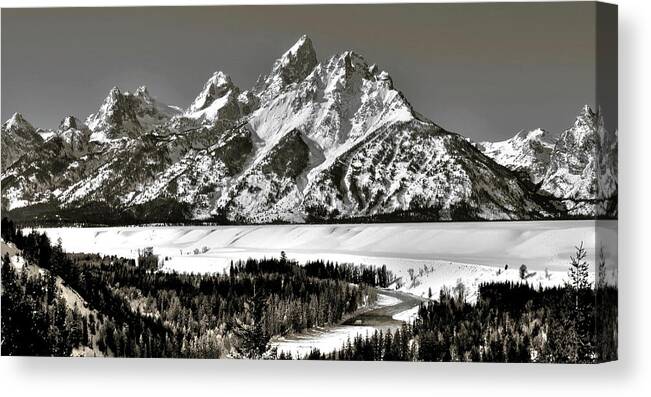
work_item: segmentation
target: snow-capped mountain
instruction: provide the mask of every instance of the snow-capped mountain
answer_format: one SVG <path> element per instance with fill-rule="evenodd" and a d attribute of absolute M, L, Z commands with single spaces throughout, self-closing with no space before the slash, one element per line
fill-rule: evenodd
<path fill-rule="evenodd" d="M 220 119 L 234 120 L 240 118 L 242 113 L 238 99 L 241 91 L 232 82 L 230 77 L 219 70 L 206 82 L 201 92 L 196 98 L 185 113 L 184 116 L 189 118 L 196 119 L 208 122 L 213 122 Z"/>
<path fill-rule="evenodd" d="M 545 175 L 542 190 L 556 197 L 574 199 L 596 196 L 596 181 L 595 174 L 597 149 L 600 145 L 598 132 L 599 122 L 597 115 L 586 105 L 577 117 L 573 126 L 562 133 L 552 153 L 548 170 Z"/>
<path fill-rule="evenodd" d="M 584 216 L 596 214 L 617 214 L 617 139 L 616 132 L 605 131 L 603 118 L 599 112 L 595 113 L 587 104 L 580 111 L 571 127 L 561 133 L 557 140 L 544 130 L 538 129 L 526 133 L 522 131 L 510 139 L 499 142 L 481 142 L 476 145 L 480 150 L 500 164 L 514 171 L 523 172 L 523 176 L 530 179 L 534 184 L 539 184 L 538 192 L 563 203 L 565 214 L 575 216 Z"/>
<path fill-rule="evenodd" d="M 57 138 L 62 140 L 62 142 L 72 154 L 76 154 L 85 153 L 88 149 L 91 133 L 90 129 L 82 122 L 73 116 L 66 116 L 61 122 L 58 128 L 51 135 L 49 139 Z"/>
<path fill-rule="evenodd" d="M 269 75 L 259 77 L 253 90 L 253 94 L 265 102 L 275 97 L 287 87 L 300 82 L 308 76 L 318 64 L 316 53 L 310 38 L 304 35 L 274 63 L 271 71 Z"/>
<path fill-rule="evenodd" d="M 478 144 L 487 156 L 465 137 L 447 131 L 416 112 L 404 96 L 394 86 L 389 74 L 351 50 L 320 61 L 310 39 L 304 35 L 274 63 L 269 73 L 260 77 L 253 88 L 243 91 L 221 70 L 211 75 L 194 101 L 184 111 L 155 101 L 143 87 L 131 95 L 113 87 L 97 113 L 90 115 L 84 123 L 67 118 L 54 134 L 59 140 L 48 139 L 44 144 L 49 150 L 24 157 L 3 171 L 3 206 L 8 209 L 49 202 L 62 214 L 70 209 L 102 206 L 106 213 L 137 221 L 161 221 L 199 219 L 255 223 L 322 221 L 351 218 L 404 220 L 513 219 L 534 219 L 559 215 L 558 205 L 534 192 L 530 183 L 519 178 L 522 171 L 535 173 L 534 182 L 544 174 L 540 169 L 551 149 L 548 136 L 537 130 L 498 144 Z"/>
<path fill-rule="evenodd" d="M 102 141 L 108 139 L 114 139 L 124 137 L 137 137 L 143 133 L 152 131 L 154 127 L 167 121 L 175 115 L 180 113 L 180 109 L 160 103 L 150 96 L 146 87 L 141 86 L 132 94 L 128 92 L 122 93 L 117 87 L 113 87 L 97 112 L 88 116 L 85 123 L 92 132 L 91 140 Z"/>
<path fill-rule="evenodd" d="M 541 191 L 554 197 L 563 199 L 571 214 L 594 214 L 599 201 L 610 200 L 616 200 L 616 195 L 617 155 L 617 145 L 616 136 L 612 133 L 605 131 L 603 119 L 599 112 L 595 113 L 587 104 L 578 115 L 572 127 L 564 131 L 559 138 L 550 157 L 550 163 L 543 180 Z"/>
<path fill-rule="evenodd" d="M 1 159 L 2 169 L 4 170 L 10 166 L 24 154 L 33 150 L 43 142 L 41 135 L 37 133 L 35 128 L 28 122 L 24 118 L 20 113 L 14 113 L 11 118 L 1 125 Z"/>
<path fill-rule="evenodd" d="M 485 154 L 497 162 L 513 171 L 521 172 L 535 184 L 539 183 L 545 175 L 556 140 L 550 133 L 542 129 L 537 129 L 530 131 L 521 131 L 511 138 L 504 141 L 494 142 L 482 142 L 477 144 L 477 147 Z"/>

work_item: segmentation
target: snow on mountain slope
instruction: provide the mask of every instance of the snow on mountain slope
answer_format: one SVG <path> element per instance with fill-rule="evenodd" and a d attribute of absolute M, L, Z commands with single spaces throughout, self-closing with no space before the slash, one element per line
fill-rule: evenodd
<path fill-rule="evenodd" d="M 210 217 L 210 212 L 214 207 L 214 202 L 228 188 L 232 178 L 241 172 L 249 154 L 253 150 L 249 130 L 242 128 L 214 136 L 214 143 L 205 147 L 190 147 L 175 159 L 171 159 L 168 166 L 161 172 L 156 174 L 151 183 L 141 184 L 125 196 L 128 200 L 125 204 L 144 204 L 158 197 L 172 195 L 180 201 L 195 204 L 195 214 L 200 218 Z M 175 149 L 176 143 L 169 143 L 170 150 Z"/>
<path fill-rule="evenodd" d="M 391 81 L 387 73 L 378 71 L 377 67 L 370 67 L 361 56 L 350 50 L 332 57 L 322 64 L 315 65 L 310 74 L 303 80 L 287 87 L 283 90 L 274 84 L 283 80 L 279 78 L 271 79 L 271 91 L 263 95 L 260 107 L 250 117 L 249 124 L 259 137 L 266 141 L 275 141 L 286 132 L 297 129 L 303 132 L 321 148 L 324 153 L 336 155 L 343 152 L 366 134 L 391 122 L 409 121 L 414 118 L 411 107 L 398 91 L 394 89 Z M 270 77 L 279 72 L 275 68 Z M 276 62 L 282 64 L 282 59 Z"/>
<path fill-rule="evenodd" d="M 73 116 L 66 116 L 61 122 L 58 128 L 50 138 L 51 139 L 55 137 L 61 139 L 70 151 L 72 155 L 85 153 L 87 151 L 91 133 L 89 128 L 82 122 Z"/>
<path fill-rule="evenodd" d="M 38 134 L 33 126 L 28 122 L 24 118 L 20 113 L 14 113 L 11 118 L 1 125 L 1 155 L 2 153 L 1 165 L 3 172 L 24 154 L 33 150 L 43 142 L 43 138 Z"/>
<path fill-rule="evenodd" d="M 301 81 L 311 72 L 318 62 L 314 48 L 310 38 L 304 35 L 275 62 L 269 75 L 265 76 L 260 76 L 255 86 L 252 91 L 254 95 L 258 96 L 263 103 L 270 99 L 276 96 L 285 88 Z"/>
<path fill-rule="evenodd" d="M 213 121 L 224 118 L 231 120 L 237 120 L 241 115 L 238 99 L 240 93 L 239 89 L 232 82 L 230 77 L 219 70 L 206 82 L 202 90 L 184 114 L 185 117 L 207 121 Z"/>
<path fill-rule="evenodd" d="M 108 139 L 114 139 L 124 137 L 134 138 L 143 133 L 151 131 L 156 125 L 163 123 L 179 113 L 178 108 L 160 103 L 150 96 L 146 87 L 141 86 L 132 94 L 128 92 L 123 93 L 116 87 L 112 88 L 97 113 L 91 114 L 86 120 L 87 125 L 93 133 L 90 139 L 102 142 Z"/>
<path fill-rule="evenodd" d="M 551 138 L 548 133 L 542 130 L 535 130 L 528 133 L 520 132 L 510 139 L 500 142 L 483 142 L 476 144 L 479 149 L 498 163 L 518 173 L 535 184 L 540 184 L 539 192 L 562 204 L 565 214 L 573 216 L 587 216 L 596 214 L 608 216 L 617 215 L 617 132 L 606 131 L 602 115 L 586 105 L 580 111 L 573 125 L 562 133 L 557 139 Z"/>
<path fill-rule="evenodd" d="M 540 190 L 544 193 L 560 199 L 565 205 L 570 215 L 586 215 L 599 213 L 611 216 L 617 213 L 616 203 L 617 187 L 617 136 L 615 132 L 606 131 L 601 113 L 593 111 L 587 104 L 582 109 L 571 128 L 564 131 L 559 138 L 550 157 L 550 162 L 542 183 Z"/>
<path fill-rule="evenodd" d="M 54 191 L 66 184 L 66 177 L 61 178 L 63 171 L 70 166 L 77 167 L 77 163 L 73 164 L 76 158 L 88 149 L 88 141 L 91 131 L 72 116 L 66 116 L 57 130 L 38 130 L 36 135 L 40 135 L 31 150 L 23 152 L 21 156 L 15 161 L 9 169 L 3 172 L 2 177 L 3 207 L 9 210 L 18 207 L 22 207 L 30 203 L 44 202 L 50 199 Z M 13 149 L 3 150 L 2 155 L 4 159 Z M 47 139 L 43 140 L 44 135 Z"/>
<path fill-rule="evenodd" d="M 283 143 L 288 133 L 299 134 L 305 144 L 293 152 L 297 158 L 286 159 L 294 165 L 303 164 L 304 185 L 301 190 L 297 183 L 278 189 L 267 176 L 254 178 L 246 173 L 236 185 L 240 191 L 255 190 L 254 198 L 239 197 L 240 202 L 254 203 L 254 207 L 243 206 L 234 213 L 259 223 L 280 220 L 301 221 L 301 213 L 318 212 L 327 216 L 365 216 L 411 209 L 417 197 L 420 205 L 443 210 L 442 219 L 453 219 L 452 207 L 469 207 L 472 216 L 490 219 L 529 217 L 546 211 L 532 202 L 515 177 L 504 172 L 479 154 L 457 135 L 446 132 L 432 122 L 417 115 L 402 94 L 394 88 L 388 73 L 368 64 L 361 56 L 349 50 L 317 65 L 300 83 L 279 84 L 288 81 L 277 77 L 281 66 L 290 65 L 288 54 L 298 53 L 313 54 L 309 42 L 301 40 L 278 61 L 264 83 L 274 88 L 262 96 L 260 107 L 249 117 L 248 126 L 262 142 L 257 152 L 257 159 L 262 159 Z M 494 180 L 501 179 L 498 184 L 475 180 L 473 176 Z M 308 162 L 308 147 L 313 158 L 320 158 L 319 162 Z M 356 176 L 363 164 L 366 168 L 363 175 Z M 477 161 L 466 161 L 468 156 Z M 395 155 L 381 157 L 389 152 Z M 509 202 L 500 203 L 505 197 Z"/>
<path fill-rule="evenodd" d="M 312 183 L 313 189 L 306 194 L 306 207 L 326 206 L 328 212 L 337 212 L 358 216 L 407 211 L 421 211 L 436 219 L 527 219 L 545 213 L 545 209 L 530 199 L 527 191 L 516 177 L 483 155 L 464 139 L 455 134 L 447 133 L 431 123 L 415 120 L 408 123 L 398 123 L 376 131 L 371 139 L 365 140 L 337 159 L 336 163 L 319 174 Z"/>
<path fill-rule="evenodd" d="M 551 155 L 549 168 L 546 173 L 541 189 L 556 197 L 565 198 L 594 198 L 596 191 L 595 163 L 597 149 L 600 144 L 598 132 L 599 124 L 598 116 L 586 105 L 577 117 L 573 126 L 562 133 Z"/>
<path fill-rule="evenodd" d="M 267 222 L 279 219 L 299 222 L 303 220 L 302 212 L 297 204 L 302 201 L 298 178 L 309 163 L 310 150 L 298 130 L 293 130 L 281 138 L 273 148 L 257 159 L 245 173 L 239 177 L 229 192 L 223 196 L 221 205 L 226 207 L 231 216 L 235 218 L 252 219 L 258 222 Z"/>
<path fill-rule="evenodd" d="M 505 141 L 493 142 L 482 142 L 476 145 L 483 153 L 497 162 L 513 171 L 522 172 L 529 177 L 531 181 L 535 184 L 539 183 L 545 175 L 555 143 L 555 139 L 546 131 L 541 129 L 537 129 L 528 132 L 522 131 L 518 132 L 515 136 Z"/>
<path fill-rule="evenodd" d="M 99 109 L 82 123 L 70 117 L 47 140 L 48 149 L 3 172 L 3 206 L 8 199 L 14 208 L 41 202 L 53 202 L 67 209 L 100 202 L 122 212 L 157 202 L 166 202 L 173 208 L 155 210 L 163 213 L 182 208 L 182 218 L 231 220 L 236 222 L 321 221 L 342 218 L 390 217 L 394 219 L 443 220 L 480 219 L 534 219 L 555 216 L 563 211 L 533 191 L 532 184 L 520 180 L 522 172 L 532 172 L 535 183 L 540 177 L 550 144 L 544 132 L 536 130 L 501 143 L 479 145 L 488 157 L 462 136 L 449 132 L 417 113 L 401 92 L 394 87 L 390 75 L 351 50 L 318 61 L 311 39 L 304 35 L 274 63 L 268 75 L 260 77 L 253 89 L 241 91 L 224 72 L 214 72 L 186 111 L 155 101 L 143 86 L 132 94 L 113 88 Z M 555 196 L 566 184 L 559 174 L 547 173 L 546 185 L 556 187 L 544 192 Z M 612 171 L 603 170 L 605 188 L 613 190 Z"/>

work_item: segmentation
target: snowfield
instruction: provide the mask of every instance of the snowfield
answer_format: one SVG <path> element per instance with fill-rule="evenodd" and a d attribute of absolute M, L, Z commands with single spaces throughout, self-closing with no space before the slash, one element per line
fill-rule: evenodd
<path fill-rule="evenodd" d="M 595 240 L 605 247 L 605 256 L 611 278 L 616 278 L 617 250 L 617 221 L 582 221 L 484 222 L 376 224 L 228 226 L 118 227 L 88 228 L 55 228 L 43 229 L 54 243 L 60 238 L 65 251 L 94 253 L 135 258 L 145 247 L 152 247 L 165 271 L 204 273 L 224 272 L 232 261 L 250 258 L 277 257 L 284 250 L 288 257 L 303 262 L 316 259 L 381 266 L 385 265 L 399 278 L 393 288 L 428 298 L 430 288 L 435 299 L 442 287 L 453 288 L 460 281 L 465 285 L 469 299 L 474 298 L 479 283 L 487 281 L 520 281 L 519 267 L 524 264 L 528 272 L 527 282 L 548 286 L 561 284 L 565 280 L 570 255 L 574 255 L 576 245 L 583 241 L 588 253 L 587 261 L 595 268 Z"/>
<path fill-rule="evenodd" d="M 573 221 L 433 223 L 314 225 L 214 226 L 59 228 L 43 229 L 53 242 L 59 239 L 67 252 L 85 252 L 136 258 L 139 252 L 149 247 L 158 255 L 163 271 L 205 273 L 226 272 L 231 262 L 251 258 L 278 257 L 283 250 L 288 257 L 303 263 L 315 259 L 380 266 L 385 265 L 397 278 L 387 290 L 379 293 L 376 305 L 368 310 L 383 312 L 384 320 L 380 323 L 347 323 L 325 328 L 315 328 L 298 334 L 275 338 L 273 344 L 279 352 L 291 353 L 294 358 L 303 357 L 316 347 L 322 352 L 331 352 L 358 335 L 370 335 L 377 330 L 393 330 L 400 321 L 411 322 L 417 316 L 418 302 L 429 299 L 437 299 L 442 289 L 457 290 L 461 285 L 468 301 L 476 301 L 480 283 L 492 281 L 521 282 L 520 266 L 526 265 L 525 282 L 537 287 L 561 285 L 566 281 L 570 255 L 575 255 L 575 246 L 583 242 L 592 271 L 590 277 L 594 283 L 595 247 L 603 247 L 607 278 L 616 283 L 617 251 L 617 221 Z M 411 296 L 413 300 L 405 300 L 405 296 Z"/>

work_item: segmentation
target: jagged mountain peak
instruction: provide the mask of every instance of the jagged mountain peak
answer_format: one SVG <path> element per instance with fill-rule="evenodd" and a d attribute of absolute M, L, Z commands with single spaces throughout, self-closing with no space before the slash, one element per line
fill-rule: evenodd
<path fill-rule="evenodd" d="M 140 86 L 139 86 L 133 94 L 133 97 L 138 98 L 143 104 L 148 105 L 152 105 L 157 102 L 155 98 L 153 98 L 149 92 L 148 87 L 144 85 Z M 131 95 L 130 93 L 126 92 L 125 95 Z"/>
<path fill-rule="evenodd" d="M 349 72 L 354 70 L 363 71 L 369 74 L 373 74 L 379 70 L 377 66 L 373 69 L 369 66 L 365 58 L 361 55 L 351 50 L 350 50 L 334 55 L 326 62 L 326 69 L 339 68 Z"/>
<path fill-rule="evenodd" d="M 316 52 L 314 48 L 313 44 L 310 38 L 304 33 L 297 41 L 297 42 L 284 53 L 279 60 L 281 63 L 286 64 L 299 57 L 302 55 L 312 55 L 316 56 Z"/>
<path fill-rule="evenodd" d="M 415 120 L 426 121 L 416 115 L 411 106 L 400 92 L 394 89 L 390 76 L 376 66 L 370 66 L 363 56 L 353 51 L 346 51 L 331 56 L 321 63 L 316 64 L 304 78 L 295 84 L 282 85 L 282 80 L 267 78 L 264 84 L 259 84 L 254 91 L 260 98 L 260 105 L 249 120 L 249 124 L 259 137 L 272 143 L 279 137 L 296 127 L 304 132 L 322 152 L 333 154 L 346 149 L 363 137 L 391 124 L 411 122 Z M 264 85 L 271 82 L 269 86 Z"/>
<path fill-rule="evenodd" d="M 108 102 L 110 103 L 119 100 L 122 94 L 121 90 L 117 86 L 113 86 L 109 91 L 108 95 L 104 101 L 105 103 Z"/>
<path fill-rule="evenodd" d="M 122 92 L 118 86 L 113 86 L 109 91 L 106 96 L 102 102 L 101 108 L 108 108 L 114 106 L 120 101 L 123 96 Z"/>
<path fill-rule="evenodd" d="M 579 112 L 572 127 L 562 132 L 555 146 L 541 190 L 546 193 L 554 196 L 568 199 L 585 198 L 594 199 L 597 194 L 596 170 L 597 166 L 597 155 L 601 146 L 599 133 L 603 126 L 603 119 L 588 106 L 584 105 Z"/>
<path fill-rule="evenodd" d="M 19 113 L 14 113 L 9 119 L 2 124 L 0 135 L 1 135 L 0 151 L 1 157 L 1 166 L 3 171 L 26 153 L 31 153 L 43 142 L 43 138 L 27 120 Z"/>
<path fill-rule="evenodd" d="M 352 50 L 349 50 L 344 52 L 334 55 L 327 60 L 322 66 L 318 65 L 315 70 L 322 68 L 324 72 L 333 76 L 344 84 L 348 81 L 356 79 L 363 79 L 373 81 L 381 82 L 383 86 L 389 89 L 393 89 L 393 82 L 388 72 L 380 69 L 377 64 L 369 65 L 364 56 Z"/>
<path fill-rule="evenodd" d="M 267 76 L 261 76 L 252 90 L 240 90 L 226 73 L 217 70 L 205 82 L 199 94 L 184 112 L 157 102 L 143 85 L 132 94 L 113 86 L 98 111 L 86 120 L 89 128 L 70 115 L 64 119 L 47 147 L 61 149 L 70 165 L 47 186 L 26 174 L 10 186 L 13 206 L 53 199 L 65 206 L 102 200 L 117 208 L 144 205 L 160 198 L 178 202 L 190 218 L 201 219 L 212 216 L 246 222 L 302 221 L 313 219 L 410 215 L 420 219 L 526 219 L 549 216 L 562 209 L 538 197 L 536 189 L 559 199 L 584 197 L 585 188 L 569 196 L 563 186 L 578 183 L 579 178 L 589 179 L 590 174 L 582 173 L 567 179 L 567 170 L 557 167 L 558 173 L 546 172 L 549 163 L 591 165 L 579 156 L 592 156 L 591 146 L 594 121 L 601 119 L 586 105 L 560 143 L 545 130 L 522 131 L 502 142 L 475 144 L 455 133 L 450 133 L 418 114 L 394 84 L 389 74 L 353 50 L 336 53 L 319 63 L 310 37 L 303 36 L 276 60 Z M 23 154 L 35 152 L 31 139 L 17 141 L 11 136 L 30 135 L 22 132 L 1 137 L 17 150 L 3 150 L 2 166 L 27 163 L 18 161 Z M 13 124 L 20 124 L 22 117 L 16 116 Z M 40 189 L 37 201 L 31 193 Z M 92 150 L 99 156 L 85 156 Z"/>
<path fill-rule="evenodd" d="M 11 122 L 25 122 L 25 120 L 22 114 L 17 112 L 16 112 L 6 121 Z"/>
<path fill-rule="evenodd" d="M 540 128 L 528 131 L 526 130 L 521 130 L 512 137 L 506 140 L 495 142 L 482 142 L 476 145 L 485 155 L 491 158 L 498 163 L 515 172 L 519 172 L 527 179 L 534 183 L 539 183 L 544 177 L 556 140 L 549 132 Z"/>
<path fill-rule="evenodd" d="M 586 104 L 584 105 L 583 105 L 579 114 L 580 115 L 587 115 L 594 116 L 595 114 L 595 113 L 590 106 L 591 105 Z"/>
<path fill-rule="evenodd" d="M 122 135 L 130 135 L 135 133 L 140 130 L 140 126 L 137 121 L 134 110 L 130 103 L 129 99 L 116 85 L 109 90 L 108 95 L 103 101 L 97 113 L 89 115 L 86 122 L 91 131 L 95 133 L 96 138 L 102 139 L 116 137 Z"/>
<path fill-rule="evenodd" d="M 68 115 L 61 121 L 57 130 L 55 131 L 49 131 L 42 135 L 47 142 L 51 139 L 59 138 L 63 144 L 61 147 L 69 156 L 75 156 L 84 154 L 88 146 L 91 133 L 87 126 L 81 121 L 72 115 Z"/>
<path fill-rule="evenodd" d="M 161 103 L 154 99 L 150 94 L 146 86 L 141 86 L 132 94 L 128 92 L 123 92 L 115 85 L 110 91 L 97 112 L 88 116 L 85 123 L 93 133 L 93 140 L 101 141 L 128 136 L 136 136 L 152 129 L 156 126 L 167 121 L 180 112 L 178 108 Z"/>
<path fill-rule="evenodd" d="M 528 130 L 522 130 L 517 133 L 514 137 L 510 138 L 511 139 L 523 141 L 537 141 L 554 144 L 555 140 L 554 136 L 548 131 L 544 129 L 540 128 L 535 128 L 537 129 L 526 131 Z"/>
<path fill-rule="evenodd" d="M 276 60 L 269 75 L 259 78 L 253 92 L 265 100 L 272 98 L 279 94 L 284 88 L 292 84 L 300 82 L 307 77 L 318 64 L 316 53 L 311 40 L 308 36 L 303 35 L 298 41 L 283 54 L 280 58 Z"/>
<path fill-rule="evenodd" d="M 24 117 L 21 113 L 15 112 L 3 125 L 3 130 L 14 130 L 18 129 L 25 130 L 34 130 L 34 128 Z"/>
<path fill-rule="evenodd" d="M 66 131 L 64 130 L 74 129 L 78 129 L 80 128 L 82 124 L 76 117 L 69 115 L 64 117 L 64 119 L 60 122 L 59 126 L 59 130 Z"/>
<path fill-rule="evenodd" d="M 364 56 L 354 50 L 350 49 L 343 52 L 339 55 L 339 57 L 350 61 L 351 62 L 363 64 L 367 66 L 368 66 L 367 62 Z"/>
<path fill-rule="evenodd" d="M 134 94 L 135 95 L 137 96 L 151 98 L 150 94 L 149 93 L 148 88 L 146 85 L 142 85 L 137 88 Z"/>
<path fill-rule="evenodd" d="M 575 120 L 574 125 L 575 128 L 580 128 L 584 127 L 593 128 L 598 122 L 599 117 L 598 112 L 594 112 L 590 106 L 586 104 L 582 107 Z"/>
<path fill-rule="evenodd" d="M 209 79 L 207 84 L 210 84 L 216 86 L 223 86 L 232 85 L 232 81 L 230 76 L 222 71 L 218 71 L 214 72 L 210 79 Z"/>
<path fill-rule="evenodd" d="M 254 107 L 256 102 L 249 92 L 245 92 L 240 96 L 240 90 L 232 81 L 229 75 L 221 71 L 216 71 L 212 75 L 205 83 L 202 90 L 189 107 L 184 114 L 186 118 L 210 122 L 214 122 L 217 120 L 237 120 L 243 113 L 241 108 L 246 107 L 248 112 L 250 107 Z"/>
<path fill-rule="evenodd" d="M 207 108 L 217 100 L 227 95 L 231 92 L 236 95 L 239 92 L 232 82 L 230 76 L 221 71 L 216 71 L 205 83 L 202 90 L 192 103 L 188 109 L 188 113 L 194 113 Z"/>
<path fill-rule="evenodd" d="M 598 111 L 596 112 L 588 105 L 584 105 L 580 110 L 576 117 L 572 127 L 564 131 L 560 136 L 559 141 L 579 141 L 599 139 L 599 132 L 600 128 L 603 128 L 603 120 L 602 116 Z"/>

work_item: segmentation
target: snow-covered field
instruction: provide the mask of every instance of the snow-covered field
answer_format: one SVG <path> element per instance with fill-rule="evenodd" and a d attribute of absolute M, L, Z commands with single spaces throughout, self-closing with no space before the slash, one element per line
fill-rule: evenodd
<path fill-rule="evenodd" d="M 57 228 L 43 229 L 53 241 L 60 239 L 65 250 L 136 258 L 140 251 L 150 246 L 161 261 L 164 271 L 206 273 L 226 271 L 231 261 L 250 258 L 277 257 L 283 250 L 289 258 L 303 262 L 315 259 L 370 265 L 386 265 L 398 278 L 391 288 L 417 296 L 436 299 L 443 288 L 452 289 L 462 283 L 469 301 L 476 299 L 479 284 L 490 281 L 521 281 L 519 267 L 524 264 L 527 268 L 526 281 L 534 285 L 550 286 L 562 284 L 566 279 L 570 256 L 575 254 L 575 246 L 582 242 L 588 253 L 587 259 L 593 270 L 591 276 L 594 281 L 595 247 L 604 247 L 609 279 L 616 280 L 617 251 L 617 223 L 613 221 L 584 221 L 502 222 L 305 225 L 225 226 L 74 228 Z M 334 327 L 314 329 L 274 341 L 278 351 L 291 352 L 294 357 L 302 357 L 314 348 L 327 352 L 340 348 L 347 340 L 390 326 L 341 325 Z M 393 320 L 412 322 L 419 307 L 415 306 L 392 315 Z M 400 303 L 400 299 L 380 293 L 377 305 L 387 307 Z"/>
<path fill-rule="evenodd" d="M 617 263 L 617 223 L 613 221 L 592 221 L 484 222 L 375 224 L 310 225 L 127 227 L 81 228 L 57 228 L 43 229 L 54 242 L 61 238 L 64 249 L 70 252 L 87 252 L 136 258 L 139 250 L 149 247 L 159 256 L 165 270 L 185 272 L 224 272 L 232 260 L 278 256 L 284 250 L 288 257 L 302 262 L 313 259 L 322 259 L 359 264 L 386 265 L 400 279 L 397 286 L 400 290 L 425 297 L 431 288 L 434 298 L 443 286 L 452 287 L 460 280 L 464 283 L 471 298 L 480 282 L 494 280 L 520 280 L 519 268 L 523 263 L 531 274 L 527 280 L 535 285 L 556 285 L 562 282 L 567 272 L 569 257 L 575 253 L 574 246 L 583 243 L 588 252 L 588 263 L 595 265 L 595 240 L 609 242 L 605 252 L 607 264 L 614 270 Z"/>

